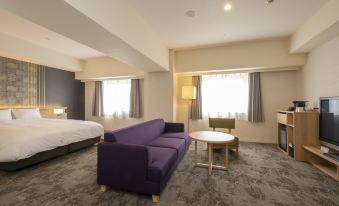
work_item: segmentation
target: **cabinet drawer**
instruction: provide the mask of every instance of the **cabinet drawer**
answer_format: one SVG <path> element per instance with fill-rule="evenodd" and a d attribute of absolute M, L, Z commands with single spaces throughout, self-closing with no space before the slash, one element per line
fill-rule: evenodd
<path fill-rule="evenodd" d="M 283 124 L 287 124 L 287 114 L 279 113 L 277 113 L 277 122 Z"/>

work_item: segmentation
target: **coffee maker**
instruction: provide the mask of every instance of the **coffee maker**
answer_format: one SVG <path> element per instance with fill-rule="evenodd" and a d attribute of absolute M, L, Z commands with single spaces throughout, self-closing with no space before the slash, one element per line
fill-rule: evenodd
<path fill-rule="evenodd" d="M 305 111 L 306 103 L 309 101 L 293 101 L 294 107 L 294 111 L 299 112 Z"/>

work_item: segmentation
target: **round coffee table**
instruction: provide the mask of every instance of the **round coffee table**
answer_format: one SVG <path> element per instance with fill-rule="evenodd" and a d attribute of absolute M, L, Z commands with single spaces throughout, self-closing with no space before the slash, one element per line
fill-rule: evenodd
<path fill-rule="evenodd" d="M 197 158 L 197 143 L 198 141 L 202 142 L 206 142 L 208 146 L 208 164 L 202 163 L 196 163 L 196 166 L 203 167 L 207 167 L 209 170 L 209 174 L 210 176 L 212 172 L 212 168 L 217 169 L 227 170 L 228 164 L 228 144 L 233 142 L 235 138 L 233 137 L 235 136 L 226 133 L 211 131 L 200 131 L 196 132 L 193 132 L 189 134 L 190 138 L 195 141 L 195 154 Z M 216 144 L 225 144 L 225 165 L 223 166 L 217 165 L 213 165 L 213 145 Z"/>

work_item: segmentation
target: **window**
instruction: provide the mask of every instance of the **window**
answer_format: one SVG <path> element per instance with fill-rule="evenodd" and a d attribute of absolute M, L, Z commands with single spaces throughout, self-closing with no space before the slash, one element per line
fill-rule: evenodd
<path fill-rule="evenodd" d="M 206 75 L 202 75 L 202 105 L 203 115 L 209 117 L 234 117 L 238 119 L 247 119 L 248 103 L 249 88 L 248 81 L 248 73 L 238 73 L 236 74 L 228 74 Z"/>
<path fill-rule="evenodd" d="M 103 97 L 104 115 L 108 117 L 119 118 L 123 118 L 128 117 L 130 108 L 130 96 L 131 84 L 131 80 L 127 80 L 123 79 L 125 80 L 109 80 L 103 81 Z"/>

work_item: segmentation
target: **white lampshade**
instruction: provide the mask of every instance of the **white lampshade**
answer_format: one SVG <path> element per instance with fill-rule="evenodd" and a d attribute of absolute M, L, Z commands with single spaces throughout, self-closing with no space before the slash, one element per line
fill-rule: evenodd
<path fill-rule="evenodd" d="M 64 113 L 64 109 L 62 108 L 54 108 L 53 111 L 54 114 L 59 115 Z"/>
<path fill-rule="evenodd" d="M 191 99 L 196 99 L 196 88 L 193 86 L 183 86 L 182 89 L 182 99 L 193 100 Z"/>

